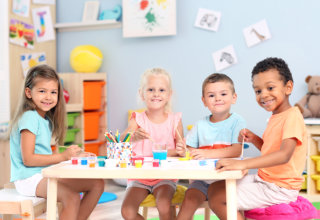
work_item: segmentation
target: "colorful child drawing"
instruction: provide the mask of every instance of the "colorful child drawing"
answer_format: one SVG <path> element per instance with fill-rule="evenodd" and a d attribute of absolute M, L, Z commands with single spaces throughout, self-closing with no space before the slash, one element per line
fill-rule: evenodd
<path fill-rule="evenodd" d="M 16 19 L 12 19 L 10 20 L 9 35 L 9 41 L 14 44 L 25 47 L 26 48 L 33 49 L 34 47 L 34 34 L 33 25 L 28 24 L 23 22 Z"/>
<path fill-rule="evenodd" d="M 40 53 L 38 53 L 22 54 L 20 57 L 21 64 L 23 71 L 25 77 L 28 71 L 28 70 L 34 66 L 41 64 L 46 64 L 46 57 L 44 52 Z"/>
<path fill-rule="evenodd" d="M 32 11 L 33 20 L 35 28 L 36 34 L 36 38 L 38 42 L 42 42 L 52 40 L 56 39 L 55 38 L 55 36 L 53 27 L 52 20 L 49 7 L 44 7 L 40 8 L 34 8 Z"/>
<path fill-rule="evenodd" d="M 41 37 L 44 36 L 45 32 L 45 23 L 44 16 L 46 13 L 46 11 L 41 11 L 43 12 L 38 12 L 37 15 L 39 16 L 40 22 L 41 32 L 38 28 L 37 31 L 37 36 Z"/>
<path fill-rule="evenodd" d="M 12 9 L 13 13 L 18 14 L 16 15 L 27 17 L 29 16 L 30 0 L 13 0 L 12 3 Z"/>
<path fill-rule="evenodd" d="M 176 19 L 175 15 L 176 5 L 175 0 L 132 0 L 130 1 L 123 1 L 123 33 L 124 37 L 154 36 L 169 35 L 176 35 Z"/>

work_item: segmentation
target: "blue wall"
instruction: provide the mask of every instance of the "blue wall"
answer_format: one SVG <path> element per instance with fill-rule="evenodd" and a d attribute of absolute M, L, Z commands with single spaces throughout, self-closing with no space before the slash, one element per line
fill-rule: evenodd
<path fill-rule="evenodd" d="M 230 76 L 234 80 L 238 97 L 237 104 L 233 106 L 234 111 L 244 116 L 250 129 L 261 135 L 266 125 L 266 120 L 271 114 L 260 108 L 256 102 L 251 83 L 250 74 L 253 67 L 257 62 L 267 57 L 274 56 L 280 57 L 286 60 L 293 74 L 295 85 L 291 98 L 292 105 L 306 93 L 307 86 L 304 80 L 307 75 L 319 75 L 318 59 L 320 32 L 319 28 L 320 14 L 320 1 L 314 0 L 303 1 L 299 0 L 270 0 L 266 1 L 240 0 L 219 1 L 215 0 L 177 0 L 177 36 L 144 38 L 122 38 L 122 29 L 58 33 L 57 40 L 57 63 L 59 72 L 72 72 L 69 62 L 69 55 L 71 50 L 78 45 L 89 44 L 97 46 L 104 53 L 104 59 L 100 72 L 107 72 L 108 80 L 108 119 L 109 129 L 118 129 L 123 130 L 127 124 L 127 109 L 138 109 L 137 98 L 137 93 L 140 75 L 148 68 L 155 67 L 162 67 L 171 72 L 175 94 L 173 103 L 175 111 L 182 111 L 184 125 L 193 124 L 200 118 L 209 113 L 204 107 L 201 101 L 201 85 L 204 78 L 215 70 L 212 58 L 212 53 L 233 43 L 238 59 L 238 64 L 222 71 Z M 266 18 L 272 36 L 270 40 L 250 48 L 247 47 L 242 33 L 242 29 L 257 22 Z M 57 23 L 68 22 L 77 22 L 81 20 L 83 8 L 85 0 L 57 0 Z M 218 32 L 212 32 L 196 28 L 194 24 L 198 8 L 205 8 L 222 12 L 221 22 Z M 119 0 L 100 1 L 100 9 L 111 9 L 116 4 L 122 2 Z M 247 156 L 254 155 L 258 152 L 251 147 L 246 152 Z"/>

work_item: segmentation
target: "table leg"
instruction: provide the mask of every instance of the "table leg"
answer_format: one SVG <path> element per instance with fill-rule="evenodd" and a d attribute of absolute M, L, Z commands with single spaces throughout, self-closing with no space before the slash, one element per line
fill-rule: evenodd
<path fill-rule="evenodd" d="M 237 218 L 237 201 L 236 184 L 236 180 L 234 179 L 226 179 L 226 193 L 227 211 L 227 219 L 230 220 L 236 220 Z"/>
<path fill-rule="evenodd" d="M 55 178 L 48 178 L 47 191 L 47 219 L 50 220 L 56 220 L 57 196 L 57 179 Z"/>

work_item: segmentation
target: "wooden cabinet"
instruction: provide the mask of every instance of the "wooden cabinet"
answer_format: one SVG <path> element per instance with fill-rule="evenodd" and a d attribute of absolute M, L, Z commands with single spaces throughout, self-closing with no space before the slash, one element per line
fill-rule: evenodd
<path fill-rule="evenodd" d="M 9 140 L 0 140 L 0 166 L 1 170 L 0 181 L 0 189 L 3 188 L 4 184 L 9 183 L 10 179 L 10 147 Z"/>
<path fill-rule="evenodd" d="M 92 152 L 101 155 L 106 155 L 105 150 L 105 138 L 104 134 L 107 129 L 107 94 L 106 89 L 107 81 L 107 77 L 106 73 L 59 73 L 60 78 L 63 80 L 63 86 L 68 92 L 70 96 L 69 101 L 66 106 L 67 113 L 76 112 L 81 114 L 75 118 L 75 122 L 73 128 L 80 129 L 75 135 L 74 141 L 72 143 L 68 143 L 68 145 L 73 144 L 78 144 L 84 147 L 86 151 Z M 90 88 L 85 90 L 85 84 L 90 83 L 98 83 L 101 87 L 98 93 L 94 92 L 90 93 Z M 90 101 L 98 98 L 100 103 L 98 108 L 94 109 L 86 110 L 86 102 Z M 93 114 L 98 116 L 98 120 L 97 124 L 92 127 L 92 118 L 85 118 Z M 92 135 L 88 138 L 88 132 L 91 133 L 95 129 L 97 129 L 97 134 L 92 139 Z"/>
<path fill-rule="evenodd" d="M 307 184 L 307 188 L 304 192 L 302 190 L 300 194 L 308 199 L 312 202 L 319 201 L 320 193 L 320 191 L 317 190 L 316 181 L 312 179 L 312 175 L 319 174 L 320 176 L 320 171 L 317 171 L 315 162 L 311 158 L 312 155 L 320 155 L 319 147 L 320 129 L 320 123 L 316 124 L 315 125 L 315 121 L 311 120 L 312 121 L 305 119 L 307 130 L 308 135 L 308 139 L 306 165 L 307 179 L 306 177 Z"/>

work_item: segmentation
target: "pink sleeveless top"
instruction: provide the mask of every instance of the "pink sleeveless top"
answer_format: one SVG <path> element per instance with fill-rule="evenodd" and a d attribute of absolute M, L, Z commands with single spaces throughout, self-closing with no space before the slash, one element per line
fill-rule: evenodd
<path fill-rule="evenodd" d="M 140 113 L 134 112 L 131 117 L 135 119 L 139 127 L 143 128 L 147 132 L 148 132 L 151 138 L 157 143 L 166 143 L 168 149 L 175 149 L 175 131 L 182 117 L 182 113 L 168 113 L 168 117 L 166 121 L 162 123 L 158 124 L 151 122 L 148 118 L 145 112 Z M 144 139 L 146 140 L 141 140 L 137 142 L 133 143 L 133 155 L 137 155 L 145 157 L 152 157 L 152 148 L 153 142 L 148 139 Z M 156 184 L 162 180 L 158 179 L 153 179 L 155 180 L 147 179 L 139 179 L 138 181 L 146 185 L 150 185 L 151 186 Z M 131 179 L 127 181 L 132 181 Z"/>

